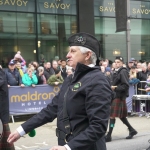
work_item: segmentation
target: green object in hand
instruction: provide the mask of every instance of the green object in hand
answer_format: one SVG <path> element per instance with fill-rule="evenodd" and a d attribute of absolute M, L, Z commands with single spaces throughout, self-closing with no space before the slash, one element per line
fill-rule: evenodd
<path fill-rule="evenodd" d="M 34 137 L 36 135 L 36 131 L 35 130 L 31 130 L 28 134 L 30 137 Z"/>

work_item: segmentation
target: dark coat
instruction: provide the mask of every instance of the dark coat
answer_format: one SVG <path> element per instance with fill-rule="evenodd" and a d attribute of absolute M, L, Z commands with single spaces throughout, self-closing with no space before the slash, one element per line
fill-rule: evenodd
<path fill-rule="evenodd" d="M 44 73 L 46 80 L 48 80 L 50 76 L 55 74 L 55 72 L 53 68 L 51 67 L 50 69 L 46 69 L 45 68 Z"/>
<path fill-rule="evenodd" d="M 20 75 L 20 74 L 17 69 L 14 69 L 13 74 L 10 69 L 6 69 L 8 70 L 5 70 L 7 82 L 8 85 L 13 86 L 20 86 L 18 85 L 22 84 L 22 79 Z"/>
<path fill-rule="evenodd" d="M 137 73 L 137 78 L 141 81 L 146 81 L 149 75 L 150 75 L 150 71 L 146 70 L 146 72 L 142 71 Z M 145 89 L 146 82 L 144 83 L 138 83 L 137 88 L 140 88 Z M 138 94 L 146 94 L 146 92 L 144 91 L 138 91 Z"/>
<path fill-rule="evenodd" d="M 0 119 L 1 119 L 3 124 L 7 124 L 9 121 L 9 106 L 8 91 L 7 81 L 6 78 L 5 73 L 1 68 L 0 70 Z"/>
<path fill-rule="evenodd" d="M 95 67 L 91 68 L 82 64 L 78 64 L 73 78 L 72 79 L 72 75 L 66 78 L 58 95 L 53 98 L 52 103 L 48 104 L 48 106 L 42 110 L 38 114 L 34 116 L 26 122 L 22 124 L 22 126 L 26 133 L 27 133 L 33 129 L 42 125 L 48 122 L 52 122 L 57 116 L 57 128 L 62 131 L 66 133 L 64 126 L 63 117 L 63 109 L 64 95 L 66 95 L 66 101 L 67 110 L 69 117 L 71 127 L 71 131 L 73 132 L 84 124 L 84 128 L 81 130 L 79 130 L 79 134 L 75 137 L 71 135 L 67 138 L 68 144 L 71 149 L 72 150 L 106 150 L 106 147 L 104 137 L 107 129 L 108 121 L 110 113 L 110 107 L 112 95 L 112 91 L 109 83 L 105 76 L 100 72 L 99 68 Z M 58 139 L 58 145 L 66 145 L 65 141 L 59 138 Z M 75 85 L 79 84 L 78 89 Z"/>
<path fill-rule="evenodd" d="M 64 68 L 60 67 L 61 75 L 63 77 L 64 81 L 67 76 L 67 71 L 66 73 L 67 69 L 66 67 Z"/>
<path fill-rule="evenodd" d="M 113 86 L 117 86 L 118 87 L 114 89 L 116 90 L 114 90 L 116 94 L 115 93 L 115 98 L 118 98 L 123 100 L 127 99 L 125 98 L 128 97 L 129 93 L 129 74 L 127 69 L 123 67 L 122 66 L 119 70 L 113 73 Z"/>

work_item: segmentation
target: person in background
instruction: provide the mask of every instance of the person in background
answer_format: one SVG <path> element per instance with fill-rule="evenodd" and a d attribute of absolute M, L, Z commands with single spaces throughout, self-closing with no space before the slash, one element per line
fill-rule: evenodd
<path fill-rule="evenodd" d="M 38 70 L 37 70 L 39 66 L 38 62 L 34 61 L 32 62 L 31 63 L 31 64 L 34 68 L 34 73 L 37 74 L 38 74 Z"/>
<path fill-rule="evenodd" d="M 60 70 L 58 67 L 58 62 L 55 60 L 53 60 L 52 63 L 52 67 L 54 70 L 55 74 L 57 74 L 61 71 Z"/>
<path fill-rule="evenodd" d="M 149 72 L 150 70 L 150 62 L 148 62 L 147 69 Z"/>
<path fill-rule="evenodd" d="M 129 74 L 127 68 L 123 67 L 123 61 L 124 63 L 123 57 L 119 56 L 117 56 L 115 60 L 116 66 L 116 72 L 117 73 L 113 74 L 113 82 L 111 87 L 114 92 L 115 92 L 115 96 L 113 102 L 112 100 L 111 108 L 110 119 L 109 126 L 109 130 L 106 136 L 105 135 L 106 142 L 108 142 L 112 141 L 112 132 L 115 125 L 115 118 L 117 117 L 128 127 L 129 131 L 129 136 L 126 137 L 126 139 L 132 139 L 135 134 L 136 136 L 137 132 L 131 125 L 128 121 L 126 117 L 127 117 L 127 110 L 126 101 L 126 97 L 128 97 L 129 91 Z"/>
<path fill-rule="evenodd" d="M 62 59 L 61 61 L 61 65 L 60 68 L 61 74 L 64 80 L 65 80 L 65 79 L 67 76 L 67 71 L 66 73 L 67 69 L 66 64 L 67 66 L 66 61 L 67 60 Z"/>
<path fill-rule="evenodd" d="M 7 141 L 10 143 L 17 141 L 20 137 L 32 130 L 49 122 L 52 122 L 57 117 L 57 122 L 56 135 L 58 138 L 58 146 L 54 146 L 49 150 L 106 150 L 106 146 L 104 136 L 106 132 L 107 128 L 110 111 L 110 105 L 112 97 L 112 91 L 109 83 L 104 75 L 100 72 L 98 67 L 95 67 L 98 56 L 99 58 L 100 45 L 99 41 L 91 35 L 87 33 L 78 33 L 69 37 L 68 41 L 70 47 L 68 52 L 67 57 L 69 64 L 75 71 L 74 75 L 68 76 L 63 83 L 59 93 L 53 98 L 52 102 L 48 104 L 46 108 L 43 109 L 37 114 L 24 123 L 13 133 L 9 137 Z"/>
<path fill-rule="evenodd" d="M 56 62 L 58 62 L 58 69 L 60 70 L 61 63 L 61 59 L 60 59 Z"/>
<path fill-rule="evenodd" d="M 146 83 L 145 87 L 147 95 L 150 95 L 150 75 L 148 75 L 146 82 Z"/>
<path fill-rule="evenodd" d="M 44 74 L 46 78 L 46 80 L 48 80 L 50 76 L 55 74 L 54 70 L 51 66 L 51 64 L 52 63 L 48 62 L 46 63 L 46 67 L 44 71 Z"/>
<path fill-rule="evenodd" d="M 44 62 L 44 69 L 46 69 L 47 63 L 48 62 Z"/>
<path fill-rule="evenodd" d="M 147 67 L 146 63 L 144 63 L 140 66 L 142 67 L 142 71 L 138 72 L 137 74 L 137 78 L 141 81 L 146 81 L 148 76 L 150 75 L 150 73 L 147 69 Z M 142 82 L 138 84 L 137 87 L 138 88 L 145 89 L 145 87 L 146 83 L 144 82 L 145 83 Z M 138 94 L 147 94 L 145 93 L 147 92 L 143 91 L 138 90 Z"/>
<path fill-rule="evenodd" d="M 2 135 L 1 136 L 0 134 L 0 150 L 15 150 L 14 146 L 13 144 L 9 144 L 7 141 L 8 136 L 10 135 L 9 120 L 9 104 L 8 89 L 6 77 L 5 73 L 2 68 L 0 64 L 0 120 L 2 121 L 3 131 Z M 2 138 L 1 137 L 2 136 Z"/>
<path fill-rule="evenodd" d="M 136 67 L 136 71 L 137 73 L 142 71 L 142 63 L 140 62 L 138 62 Z"/>
<path fill-rule="evenodd" d="M 37 75 L 36 77 L 35 72 L 34 74 L 31 68 L 28 68 L 27 70 L 27 74 L 26 72 L 22 78 L 22 82 L 23 82 L 25 86 L 30 86 L 35 87 L 35 86 L 38 82 Z"/>
<path fill-rule="evenodd" d="M 18 71 L 19 72 L 21 77 L 25 74 L 24 73 L 21 68 L 21 64 L 22 63 L 18 62 L 16 63 L 16 67 Z"/>
<path fill-rule="evenodd" d="M 8 68 L 9 69 L 5 70 L 6 76 L 8 87 L 13 86 L 19 86 L 24 87 L 24 83 L 23 85 L 22 82 L 21 77 L 18 71 L 15 67 L 16 67 L 14 61 L 11 60 L 9 63 Z"/>
<path fill-rule="evenodd" d="M 72 74 L 73 74 L 73 72 L 72 68 L 67 68 L 67 77 Z"/>
<path fill-rule="evenodd" d="M 128 71 L 129 73 L 131 68 L 131 67 L 135 65 L 134 64 L 132 60 L 131 59 L 128 63 L 127 67 L 126 67 Z"/>
<path fill-rule="evenodd" d="M 141 80 L 137 79 L 137 75 L 136 68 L 135 66 L 131 66 L 131 68 L 129 74 L 129 83 L 133 85 L 134 85 L 140 82 L 140 81 Z"/>
<path fill-rule="evenodd" d="M 46 78 L 44 74 L 44 67 L 40 66 L 39 68 L 38 66 L 38 72 L 40 73 L 36 74 L 38 79 L 38 85 L 41 84 L 47 84 L 47 82 Z"/>
<path fill-rule="evenodd" d="M 52 85 L 58 85 L 63 83 L 64 81 L 61 75 L 61 70 L 59 73 L 55 75 L 51 75 L 47 81 L 47 84 Z"/>
<path fill-rule="evenodd" d="M 21 64 L 21 68 L 25 74 L 26 70 L 26 62 L 22 56 L 21 57 L 21 52 L 19 50 L 16 55 L 15 55 L 13 60 L 15 64 L 18 62 L 22 63 Z"/>

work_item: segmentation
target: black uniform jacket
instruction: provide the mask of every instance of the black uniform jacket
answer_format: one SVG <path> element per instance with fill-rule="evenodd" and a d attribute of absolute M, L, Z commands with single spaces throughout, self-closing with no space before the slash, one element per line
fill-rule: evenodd
<path fill-rule="evenodd" d="M 64 96 L 68 88 L 68 91 L 66 97 L 67 110 L 71 126 L 71 130 L 73 133 L 75 129 L 80 128 L 80 125 L 85 124 L 85 128 L 81 130 L 79 134 L 75 137 L 70 136 L 67 143 L 72 150 L 106 150 L 106 144 L 105 146 L 104 136 L 107 129 L 108 121 L 110 113 L 110 106 L 112 95 L 112 91 L 109 83 L 105 76 L 100 72 L 99 68 L 94 67 L 92 68 L 78 63 L 73 77 L 72 79 L 72 75 L 66 78 L 64 82 L 58 95 L 52 99 L 52 103 L 48 104 L 48 106 L 41 111 L 41 112 L 34 116 L 22 125 L 22 126 L 26 133 L 27 133 L 31 130 L 44 124 L 53 121 L 57 116 L 57 128 L 65 133 L 66 131 L 64 127 L 63 116 L 63 108 Z M 58 138 L 58 145 L 66 145 L 65 141 Z"/>
<path fill-rule="evenodd" d="M 129 75 L 128 71 L 125 67 L 121 67 L 118 71 L 113 74 L 113 86 L 117 86 L 117 88 L 115 88 L 115 94 L 116 92 L 115 97 L 116 98 L 120 98 L 121 100 L 125 100 L 126 98 L 126 96 L 127 98 L 129 94 L 128 90 L 129 92 Z"/>
<path fill-rule="evenodd" d="M 9 121 L 9 104 L 8 93 L 8 89 L 6 77 L 5 73 L 1 68 L 0 70 L 0 119 L 1 119 L 3 124 L 7 124 Z"/>

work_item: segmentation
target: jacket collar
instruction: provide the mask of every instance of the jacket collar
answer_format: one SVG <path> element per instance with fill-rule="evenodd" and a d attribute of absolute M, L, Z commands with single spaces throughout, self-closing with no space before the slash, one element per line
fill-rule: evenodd
<path fill-rule="evenodd" d="M 92 64 L 89 65 L 89 66 L 79 63 L 78 63 L 75 70 L 74 74 L 71 76 L 70 76 L 72 79 L 71 83 L 72 81 L 72 83 L 76 82 L 84 76 L 84 75 L 93 70 L 99 69 L 99 67 L 96 67 Z"/>

